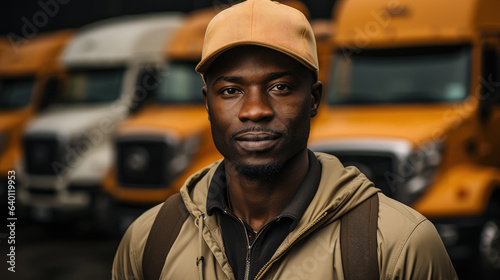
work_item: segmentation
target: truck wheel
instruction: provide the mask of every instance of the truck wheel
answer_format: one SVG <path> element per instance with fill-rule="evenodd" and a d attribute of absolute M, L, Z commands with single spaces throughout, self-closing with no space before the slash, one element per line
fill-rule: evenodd
<path fill-rule="evenodd" d="M 479 242 L 479 251 L 482 271 L 484 275 L 483 279 L 500 279 L 500 208 L 498 204 L 493 203 L 488 208 L 486 219 L 481 231 Z"/>

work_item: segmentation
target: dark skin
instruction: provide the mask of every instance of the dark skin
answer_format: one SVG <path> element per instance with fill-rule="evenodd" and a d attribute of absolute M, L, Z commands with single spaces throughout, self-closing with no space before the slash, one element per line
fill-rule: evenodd
<path fill-rule="evenodd" d="M 234 214 L 252 227 L 255 231 L 259 231 L 265 224 L 280 213 L 293 197 L 305 176 L 309 165 L 307 147 L 311 118 L 317 114 L 322 92 L 322 83 L 316 80 L 311 70 L 290 57 L 274 50 L 256 46 L 246 46 L 230 49 L 217 58 L 205 75 L 206 85 L 202 90 L 211 124 L 214 143 L 225 159 L 225 169 L 229 199 Z"/>

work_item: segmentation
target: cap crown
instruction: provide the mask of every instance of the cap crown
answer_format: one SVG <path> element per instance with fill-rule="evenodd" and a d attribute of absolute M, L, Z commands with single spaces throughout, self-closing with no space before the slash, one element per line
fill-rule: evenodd
<path fill-rule="evenodd" d="M 311 27 L 305 16 L 299 11 L 286 5 L 267 0 L 248 0 L 231 7 L 221 12 L 212 19 L 207 28 L 205 35 L 201 61 L 196 68 L 199 73 L 204 74 L 219 55 L 233 47 L 247 45 L 258 45 L 279 51 L 295 59 L 313 71 L 318 72 L 318 62 L 315 38 Z"/>

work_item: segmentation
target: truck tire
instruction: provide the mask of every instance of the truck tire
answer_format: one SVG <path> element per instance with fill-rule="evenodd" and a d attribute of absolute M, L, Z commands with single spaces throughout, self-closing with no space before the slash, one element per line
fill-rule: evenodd
<path fill-rule="evenodd" d="M 483 276 L 482 279 L 500 279 L 500 204 L 497 202 L 491 202 L 488 208 L 485 221 L 481 230 L 479 241 L 479 250 L 481 266 Z"/>

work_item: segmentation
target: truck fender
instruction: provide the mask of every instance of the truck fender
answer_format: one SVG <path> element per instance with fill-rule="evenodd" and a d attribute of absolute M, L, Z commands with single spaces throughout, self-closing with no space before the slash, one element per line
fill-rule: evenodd
<path fill-rule="evenodd" d="M 427 191 L 412 207 L 427 217 L 434 218 L 448 218 L 454 216 L 481 216 L 487 209 L 491 196 L 495 190 L 500 188 L 500 169 L 495 167 L 474 165 L 473 163 L 464 163 L 453 167 L 438 175 Z"/>

